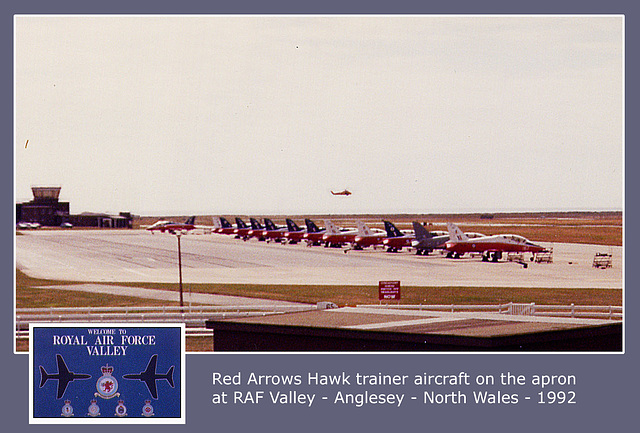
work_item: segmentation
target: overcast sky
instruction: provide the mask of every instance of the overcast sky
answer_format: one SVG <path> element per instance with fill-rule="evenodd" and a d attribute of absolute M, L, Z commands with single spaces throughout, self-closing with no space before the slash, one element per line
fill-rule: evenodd
<path fill-rule="evenodd" d="M 71 203 L 71 213 L 128 211 L 144 215 L 203 214 L 410 213 L 548 210 L 621 210 L 623 205 L 623 61 L 623 16 L 493 16 L 19 16 L 15 18 L 15 200 L 30 200 L 32 185 L 62 185 L 61 199 Z M 330 192 L 349 188 L 353 196 L 332 196 Z"/>

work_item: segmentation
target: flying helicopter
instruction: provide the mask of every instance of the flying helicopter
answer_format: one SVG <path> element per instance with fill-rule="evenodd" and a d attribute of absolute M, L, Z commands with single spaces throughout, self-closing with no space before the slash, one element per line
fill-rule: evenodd
<path fill-rule="evenodd" d="M 333 192 L 335 191 L 331 190 L 331 194 L 334 195 L 339 195 L 348 196 L 352 194 L 348 189 L 344 189 L 343 191 Z"/>

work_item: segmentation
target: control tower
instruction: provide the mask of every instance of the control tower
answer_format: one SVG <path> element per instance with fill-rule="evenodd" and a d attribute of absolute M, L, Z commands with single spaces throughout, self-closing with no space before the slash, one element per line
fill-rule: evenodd
<path fill-rule="evenodd" d="M 67 221 L 69 217 L 69 202 L 60 202 L 59 198 L 61 187 L 57 186 L 32 186 L 33 200 L 25 203 L 20 203 L 16 205 L 16 222 L 37 222 L 44 226 L 58 226 L 63 222 Z"/>
<path fill-rule="evenodd" d="M 61 187 L 37 186 L 32 186 L 32 191 L 34 199 L 33 202 L 40 202 L 49 201 L 58 202 L 60 193 Z"/>

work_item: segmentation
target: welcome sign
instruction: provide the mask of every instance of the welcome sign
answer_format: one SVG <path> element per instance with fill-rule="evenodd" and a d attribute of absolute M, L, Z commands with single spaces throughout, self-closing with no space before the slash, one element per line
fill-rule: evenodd
<path fill-rule="evenodd" d="M 163 326 L 159 325 L 101 324 L 32 324 L 30 328 L 31 390 L 30 423 L 63 423 L 67 422 L 98 423 L 124 422 L 129 423 L 184 423 L 183 369 L 184 365 L 184 325 Z"/>

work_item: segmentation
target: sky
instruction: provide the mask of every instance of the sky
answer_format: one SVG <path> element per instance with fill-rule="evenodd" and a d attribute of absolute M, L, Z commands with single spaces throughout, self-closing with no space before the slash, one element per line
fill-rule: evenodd
<path fill-rule="evenodd" d="M 71 213 L 128 211 L 140 215 L 431 213 L 624 209 L 624 20 L 623 16 L 293 16 L 52 16 L 22 15 L 14 17 L 15 201 L 31 200 L 31 186 L 62 186 L 60 200 L 70 201 Z M 332 196 L 330 190 L 350 189 L 351 196 Z"/>

